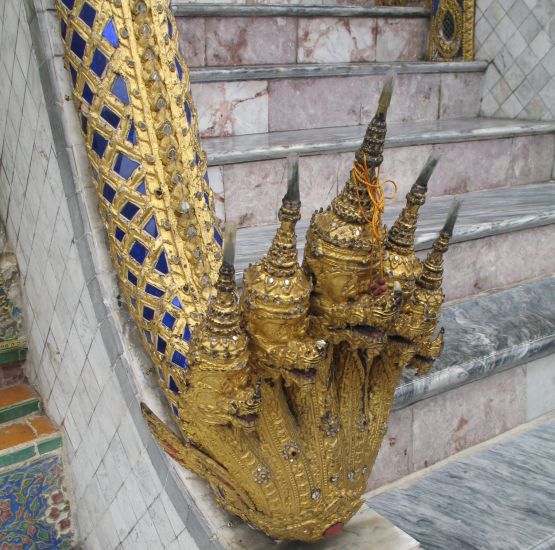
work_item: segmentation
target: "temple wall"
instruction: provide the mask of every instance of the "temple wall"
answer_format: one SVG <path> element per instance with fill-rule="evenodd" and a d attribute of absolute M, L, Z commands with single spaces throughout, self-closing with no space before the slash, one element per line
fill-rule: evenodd
<path fill-rule="evenodd" d="M 491 61 L 485 76 L 484 96 L 482 103 L 482 115 L 511 118 L 551 120 L 555 119 L 555 3 L 551 0 L 516 0 L 516 2 L 506 2 L 498 0 L 476 0 L 476 59 Z"/>
<path fill-rule="evenodd" d="M 16 252 L 21 274 L 26 325 L 29 338 L 29 359 L 25 368 L 31 383 L 39 390 L 48 415 L 63 427 L 66 470 L 74 495 L 74 511 L 79 539 L 86 548 L 105 550 L 113 548 L 213 548 L 194 503 L 169 459 L 156 445 L 140 415 L 139 400 L 149 393 L 147 371 L 151 364 L 126 336 L 125 315 L 118 317 L 117 292 L 101 231 L 90 205 L 96 200 L 89 186 L 82 150 L 68 139 L 67 128 L 73 114 L 73 104 L 63 101 L 51 76 L 56 69 L 44 43 L 44 14 L 38 1 L 1 0 L 0 9 L 0 215 L 6 226 L 9 242 Z M 77 132 L 72 136 L 76 144 L 80 138 Z"/>

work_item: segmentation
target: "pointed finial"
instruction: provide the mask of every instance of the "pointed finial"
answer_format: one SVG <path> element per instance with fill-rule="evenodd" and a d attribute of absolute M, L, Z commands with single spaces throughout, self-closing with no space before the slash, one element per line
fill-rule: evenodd
<path fill-rule="evenodd" d="M 425 193 L 428 187 L 428 183 L 433 173 L 438 162 L 439 162 L 440 156 L 438 153 L 432 153 L 428 158 L 416 181 L 413 186 L 413 190 L 420 190 L 420 192 Z"/>
<path fill-rule="evenodd" d="M 452 237 L 454 226 L 456 222 L 461 204 L 460 198 L 455 198 L 452 203 L 445 223 L 441 233 L 447 235 L 449 238 Z"/>
<path fill-rule="evenodd" d="M 395 74 L 393 71 L 389 71 L 384 85 L 380 97 L 378 107 L 376 114 L 376 116 L 381 116 L 385 119 L 390 104 L 393 91 L 395 78 Z"/>
<path fill-rule="evenodd" d="M 225 226 L 224 240 L 223 255 L 223 263 L 231 267 L 234 267 L 236 244 L 236 234 L 237 228 L 235 223 L 231 222 L 227 222 Z"/>
<path fill-rule="evenodd" d="M 299 176 L 299 162 L 298 155 L 292 155 L 288 157 L 287 170 L 287 175 L 288 183 L 287 192 L 284 198 L 284 201 L 299 203 L 300 201 Z"/>

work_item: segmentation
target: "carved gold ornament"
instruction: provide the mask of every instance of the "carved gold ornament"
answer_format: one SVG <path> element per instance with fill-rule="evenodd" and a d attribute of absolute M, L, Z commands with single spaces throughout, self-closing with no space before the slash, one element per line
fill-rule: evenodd
<path fill-rule="evenodd" d="M 303 266 L 298 265 L 295 226 L 300 217 L 297 162 L 291 159 L 288 189 L 279 213 L 280 226 L 266 256 L 245 271 L 242 295 L 237 290 L 233 265 L 234 231 L 228 226 L 224 252 L 206 172 L 206 158 L 199 143 L 197 115 L 190 96 L 188 71 L 178 51 L 176 25 L 167 3 L 150 0 L 56 0 L 65 54 L 100 211 L 121 290 L 151 359 L 182 436 L 178 436 L 143 404 L 143 412 L 157 441 L 173 458 L 208 481 L 219 504 L 274 538 L 313 541 L 339 530 L 357 511 L 386 428 L 395 388 L 405 366 L 424 373 L 442 350 L 443 332 L 435 333 L 442 302 L 442 263 L 456 215 L 454 211 L 424 262 L 414 256 L 414 235 L 418 215 L 436 159 L 432 158 L 407 196 L 407 205 L 389 231 L 381 224 L 385 195 L 379 178 L 392 82 L 388 81 L 344 189 L 327 208 L 313 215 L 308 232 Z"/>

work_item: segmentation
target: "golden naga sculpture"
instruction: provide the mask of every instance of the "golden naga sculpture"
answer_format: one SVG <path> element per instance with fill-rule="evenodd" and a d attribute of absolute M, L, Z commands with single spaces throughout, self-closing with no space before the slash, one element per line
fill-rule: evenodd
<path fill-rule="evenodd" d="M 386 428 L 395 388 L 405 366 L 425 373 L 442 349 L 442 332 L 434 336 L 442 302 L 442 263 L 457 212 L 453 211 L 425 261 L 415 258 L 414 241 L 417 218 L 436 159 L 432 157 L 407 196 L 407 205 L 389 231 L 382 227 L 384 192 L 379 179 L 392 81 L 387 82 L 376 113 L 357 152 L 349 181 L 328 208 L 312 215 L 302 268 L 298 263 L 295 230 L 300 214 L 297 162 L 291 159 L 288 189 L 279 213 L 280 226 L 266 257 L 245 271 L 241 297 L 234 280 L 234 231 L 227 227 L 225 245 L 215 221 L 213 200 L 206 176 L 206 158 L 199 145 L 196 113 L 190 96 L 188 71 L 177 49 L 176 25 L 167 3 L 151 0 L 56 0 L 65 54 L 101 214 L 122 293 L 149 352 L 181 435 L 177 435 L 143 404 L 143 412 L 157 440 L 173 458 L 209 482 L 220 505 L 276 539 L 313 541 L 338 531 L 357 511 Z"/>

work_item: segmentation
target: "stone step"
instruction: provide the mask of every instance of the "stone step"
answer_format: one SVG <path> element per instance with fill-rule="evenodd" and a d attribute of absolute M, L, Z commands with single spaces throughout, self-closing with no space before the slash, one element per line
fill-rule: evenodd
<path fill-rule="evenodd" d="M 445 276 L 444 289 L 447 300 L 461 299 L 484 291 L 511 285 L 530 278 L 541 276 L 555 272 L 555 258 L 550 254 L 538 255 L 538 250 L 548 249 L 555 235 L 555 181 L 537 183 L 460 195 L 462 205 L 450 248 L 445 258 Z M 247 265 L 260 259 L 268 249 L 277 228 L 276 224 L 239 229 L 237 236 L 236 270 L 239 284 L 241 284 L 243 272 Z M 416 249 L 421 257 L 427 253 L 443 224 L 452 201 L 452 196 L 432 197 L 421 210 L 416 238 Z M 299 222 L 297 227 L 299 258 L 302 259 L 306 232 L 309 222 L 308 217 Z M 390 226 L 402 208 L 404 203 L 397 203 L 385 208 L 384 223 Z M 520 251 L 518 257 L 514 257 L 511 251 L 516 249 Z"/>
<path fill-rule="evenodd" d="M 404 374 L 395 392 L 393 412 L 389 420 L 389 427 L 369 482 L 369 488 L 373 489 L 427 467 L 456 453 L 486 440 L 555 409 L 555 380 L 552 375 L 555 364 L 555 300 L 555 277 L 548 277 L 501 291 L 482 295 L 444 307 L 440 325 L 445 328 L 445 349 L 428 374 L 417 378 L 409 371 Z"/>
<path fill-rule="evenodd" d="M 203 137 L 239 135 L 323 127 L 359 125 L 371 119 L 387 72 L 394 71 L 398 74 L 395 92 L 388 115 L 388 121 L 427 120 L 442 118 L 475 117 L 479 115 L 482 77 L 487 64 L 483 62 L 457 62 L 433 63 L 416 62 L 412 63 L 370 63 L 294 64 L 195 69 L 191 71 L 192 90 L 199 117 L 200 132 Z"/>
<path fill-rule="evenodd" d="M 13 386 L 0 389 L 0 424 L 13 421 L 38 412 L 40 409 L 40 403 L 39 398 L 35 391 L 29 385 L 23 384 L 18 384 Z"/>
<path fill-rule="evenodd" d="M 555 147 L 555 122 L 536 122 L 478 118 L 474 119 L 447 119 L 430 122 L 390 123 L 381 173 L 383 179 L 394 179 L 398 188 L 397 198 L 403 199 L 429 155 L 434 151 L 443 156 L 430 182 L 430 196 L 465 193 L 486 189 L 547 180 L 551 177 Z M 240 227 L 274 223 L 286 185 L 286 156 L 293 153 L 300 154 L 299 165 L 303 217 L 310 216 L 313 210 L 327 205 L 346 181 L 353 162 L 353 153 L 360 145 L 365 128 L 361 126 L 294 131 L 226 138 L 207 138 L 202 141 L 210 163 L 209 175 L 212 186 L 225 198 L 226 219 L 236 221 Z"/>
<path fill-rule="evenodd" d="M 380 492 L 366 495 L 365 503 L 420 542 L 423 548 L 431 550 L 444 550 L 450 548 L 492 550 L 496 549 L 547 550 L 555 548 L 555 476 L 553 468 L 553 456 L 555 452 L 555 416 L 551 414 L 491 442 L 454 457 L 438 466 L 404 479 Z"/>
<path fill-rule="evenodd" d="M 189 67 L 201 66 L 257 65 L 271 63 L 308 63 L 413 61 L 426 59 L 429 10 L 422 8 L 410 8 L 330 6 L 213 4 L 197 4 L 173 1 L 173 7 L 179 29 L 181 50 Z"/>
<path fill-rule="evenodd" d="M 34 416 L 23 421 L 15 422 L 0 427 L 0 469 L 12 466 L 38 458 L 43 455 L 60 448 L 62 444 L 62 438 L 59 429 L 45 416 Z"/>

